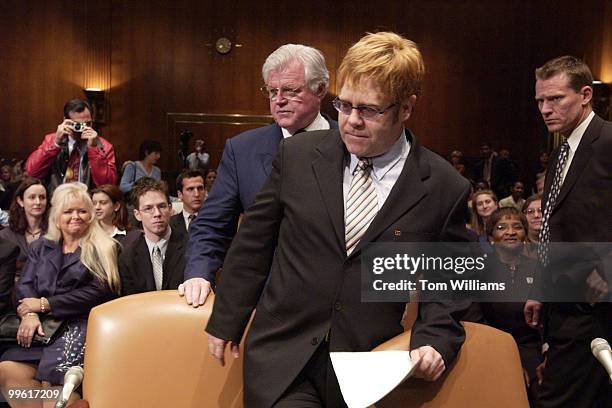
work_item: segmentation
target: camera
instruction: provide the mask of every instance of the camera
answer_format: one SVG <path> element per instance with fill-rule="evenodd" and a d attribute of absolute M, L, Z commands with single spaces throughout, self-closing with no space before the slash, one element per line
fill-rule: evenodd
<path fill-rule="evenodd" d="M 84 131 L 87 127 L 87 125 L 86 123 L 76 122 L 70 122 L 72 123 L 68 125 L 69 128 L 75 132 L 80 133 Z"/>

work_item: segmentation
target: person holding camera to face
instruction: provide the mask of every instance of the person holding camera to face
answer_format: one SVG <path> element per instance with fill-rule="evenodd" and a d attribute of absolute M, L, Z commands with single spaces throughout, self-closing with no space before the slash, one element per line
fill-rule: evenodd
<path fill-rule="evenodd" d="M 26 172 L 30 176 L 46 180 L 48 186 L 51 192 L 61 183 L 79 181 L 91 187 L 106 184 L 116 184 L 117 178 L 114 147 L 109 142 L 100 136 L 92 127 L 92 110 L 87 102 L 79 99 L 74 99 L 67 102 L 64 106 L 64 119 L 58 126 L 56 132 L 46 135 L 41 145 L 29 157 L 26 163 Z"/>

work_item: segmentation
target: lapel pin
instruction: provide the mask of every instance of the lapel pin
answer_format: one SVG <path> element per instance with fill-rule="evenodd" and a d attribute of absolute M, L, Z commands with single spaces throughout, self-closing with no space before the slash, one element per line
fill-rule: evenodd
<path fill-rule="evenodd" d="M 400 235 L 401 237 L 401 230 L 397 229 L 394 230 L 394 235 L 399 237 Z"/>

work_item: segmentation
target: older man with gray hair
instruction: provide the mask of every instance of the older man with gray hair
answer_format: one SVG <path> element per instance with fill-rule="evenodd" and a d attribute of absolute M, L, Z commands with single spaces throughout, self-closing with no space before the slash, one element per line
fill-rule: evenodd
<path fill-rule="evenodd" d="M 244 132 L 226 141 L 215 184 L 198 216 L 190 226 L 184 278 L 185 282 L 179 286 L 179 295 L 185 296 L 187 303 L 196 307 L 203 304 L 214 283 L 215 273 L 222 265 L 226 253 L 235 234 L 239 217 L 250 205 L 268 177 L 281 140 L 301 132 L 337 128 L 336 122 L 324 117 L 320 112 L 320 104 L 328 89 L 329 76 L 324 57 L 320 51 L 307 45 L 287 44 L 280 47 L 268 56 L 262 68 L 262 74 L 265 84 L 260 89 L 270 104 L 270 112 L 275 120 L 274 124 Z"/>

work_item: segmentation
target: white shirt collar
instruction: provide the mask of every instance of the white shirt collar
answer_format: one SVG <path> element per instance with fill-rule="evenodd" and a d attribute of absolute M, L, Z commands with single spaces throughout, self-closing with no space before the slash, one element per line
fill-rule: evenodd
<path fill-rule="evenodd" d="M 572 152 L 576 151 L 585 132 L 588 126 L 592 120 L 595 115 L 596 114 L 592 111 L 583 122 L 580 123 L 571 133 L 567 140 L 568 143 Z"/>
<path fill-rule="evenodd" d="M 377 180 L 382 180 L 389 170 L 393 168 L 396 163 L 401 159 L 407 157 L 409 153 L 411 145 L 406 136 L 405 128 L 398 139 L 386 153 L 372 158 L 372 171 Z M 360 159 L 355 155 L 350 153 L 350 160 L 349 167 L 351 174 L 353 174 Z"/>
<path fill-rule="evenodd" d="M 184 219 L 185 225 L 188 229 L 190 223 L 189 221 L 189 217 L 191 214 L 186 211 L 184 207 L 183 208 L 182 214 Z M 193 214 L 197 216 L 197 212 L 193 213 Z"/>
<path fill-rule="evenodd" d="M 145 233 L 145 236 L 144 234 L 145 240 L 149 250 L 149 254 L 152 255 L 153 249 L 156 244 L 160 249 L 163 257 L 165 256 L 166 251 L 170 237 L 171 233 L 171 228 L 168 224 L 168 229 L 165 235 L 158 242 L 154 242 L 148 239 Z"/>
<path fill-rule="evenodd" d="M 304 128 L 305 131 L 324 130 L 330 129 L 330 124 L 319 112 L 315 118 L 308 126 Z M 286 129 L 281 127 L 283 138 L 287 138 L 293 135 Z"/>
<path fill-rule="evenodd" d="M 115 225 L 115 227 L 113 233 L 112 232 L 111 237 L 114 237 L 118 235 L 127 235 L 127 231 L 118 229 Z"/>

